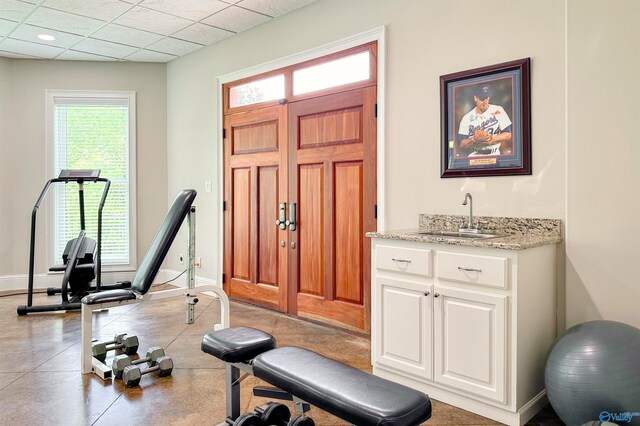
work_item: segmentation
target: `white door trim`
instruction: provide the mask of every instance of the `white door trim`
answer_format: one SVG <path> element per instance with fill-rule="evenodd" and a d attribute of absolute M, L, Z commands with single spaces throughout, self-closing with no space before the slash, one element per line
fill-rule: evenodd
<path fill-rule="evenodd" d="M 224 177 L 223 128 L 223 98 L 222 85 L 226 83 L 288 66 L 327 55 L 371 42 L 377 41 L 377 147 L 377 230 L 382 231 L 386 230 L 385 193 L 385 73 L 386 54 L 385 37 L 386 32 L 385 25 L 291 55 L 222 75 L 217 77 L 216 94 L 219 111 L 217 119 L 218 131 L 217 139 L 218 147 L 218 172 L 219 186 L 218 205 L 222 206 L 224 199 Z M 219 220 L 218 257 L 217 261 L 219 282 L 222 283 L 224 247 L 224 214 L 222 213 Z"/>

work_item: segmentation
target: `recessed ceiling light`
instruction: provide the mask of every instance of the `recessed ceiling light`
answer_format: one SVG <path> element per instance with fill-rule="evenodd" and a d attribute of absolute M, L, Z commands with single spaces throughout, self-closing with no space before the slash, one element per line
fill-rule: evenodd
<path fill-rule="evenodd" d="M 48 41 L 54 41 L 55 39 L 55 37 L 51 35 L 45 34 L 40 34 L 36 36 L 38 37 L 37 38 L 41 40 Z"/>

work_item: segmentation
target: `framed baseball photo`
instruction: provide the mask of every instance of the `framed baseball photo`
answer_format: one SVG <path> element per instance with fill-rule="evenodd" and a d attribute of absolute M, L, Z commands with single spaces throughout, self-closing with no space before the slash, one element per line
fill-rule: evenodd
<path fill-rule="evenodd" d="M 518 60 L 446 75 L 440 77 L 441 105 L 441 177 L 503 176 L 508 175 L 531 175 L 531 152 L 530 87 L 530 58 Z"/>

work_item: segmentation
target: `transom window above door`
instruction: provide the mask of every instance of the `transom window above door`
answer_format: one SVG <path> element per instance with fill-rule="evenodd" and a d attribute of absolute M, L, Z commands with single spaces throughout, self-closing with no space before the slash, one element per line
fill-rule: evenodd
<path fill-rule="evenodd" d="M 310 97 L 363 87 L 377 80 L 375 58 L 376 47 L 375 43 L 370 43 L 325 56 L 229 83 L 224 85 L 224 113 L 228 113 L 305 99 Z"/>

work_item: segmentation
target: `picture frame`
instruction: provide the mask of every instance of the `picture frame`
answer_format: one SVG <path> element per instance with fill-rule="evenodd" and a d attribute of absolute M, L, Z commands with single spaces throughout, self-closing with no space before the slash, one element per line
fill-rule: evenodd
<path fill-rule="evenodd" d="M 487 176 L 531 175 L 530 57 L 517 60 L 440 76 L 441 114 L 441 178 Z"/>

